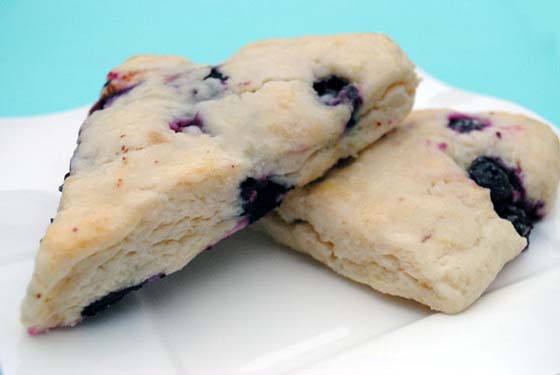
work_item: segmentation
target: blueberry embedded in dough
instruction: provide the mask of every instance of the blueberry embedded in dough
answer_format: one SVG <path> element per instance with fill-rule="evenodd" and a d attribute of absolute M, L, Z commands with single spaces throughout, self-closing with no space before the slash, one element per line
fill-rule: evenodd
<path fill-rule="evenodd" d="M 329 76 L 329 77 L 319 80 L 313 83 L 313 88 L 317 93 L 322 102 L 328 105 L 336 105 L 341 102 L 333 102 L 340 94 L 349 84 L 348 80 L 335 76 Z"/>
<path fill-rule="evenodd" d="M 507 172 L 497 161 L 488 157 L 482 156 L 475 159 L 471 164 L 468 170 L 469 176 L 480 186 L 490 189 L 491 197 L 492 202 L 496 205 L 502 202 L 510 202 L 513 198 L 513 187 Z"/>
<path fill-rule="evenodd" d="M 316 92 L 321 102 L 329 106 L 336 106 L 340 104 L 350 105 L 352 109 L 350 117 L 346 125 L 346 129 L 350 129 L 356 124 L 358 111 L 363 101 L 358 88 L 345 79 L 337 76 L 329 76 L 329 77 L 313 82 L 313 88 Z"/>
<path fill-rule="evenodd" d="M 533 222 L 525 210 L 521 207 L 515 204 L 506 204 L 506 205 L 497 206 L 496 210 L 499 216 L 511 222 L 518 234 L 524 237 L 528 238 L 530 234 L 533 227 Z"/>
<path fill-rule="evenodd" d="M 474 160 L 468 170 L 469 175 L 479 186 L 487 188 L 490 190 L 491 199 L 495 209 L 499 216 L 511 222 L 518 233 L 522 236 L 528 238 L 535 222 L 540 219 L 539 209 L 544 204 L 541 202 L 531 202 L 527 199 L 525 189 L 519 176 L 519 171 L 507 167 L 500 159 L 482 156 Z"/>
<path fill-rule="evenodd" d="M 359 91 L 355 86 L 349 85 L 343 93 L 343 97 L 351 103 L 352 107 L 352 111 L 349 119 L 346 125 L 346 129 L 349 129 L 356 125 L 358 118 L 358 111 L 361 107 L 362 101 Z"/>
<path fill-rule="evenodd" d="M 70 176 L 70 172 L 68 172 L 64 175 L 63 180 L 64 181 Z M 62 192 L 63 190 L 64 184 L 61 184 L 58 188 L 59 192 Z"/>
<path fill-rule="evenodd" d="M 158 280 L 165 277 L 165 274 L 161 273 L 153 276 L 146 280 L 136 285 L 131 286 L 114 292 L 109 293 L 103 297 L 91 303 L 82 310 L 81 315 L 83 317 L 90 317 L 95 315 L 100 312 L 105 310 L 125 297 L 130 292 L 138 290 L 146 284 L 150 282 Z"/>
<path fill-rule="evenodd" d="M 250 223 L 254 222 L 262 217 L 280 204 L 283 197 L 291 188 L 279 183 L 274 182 L 271 178 L 267 177 L 257 179 L 250 177 L 242 182 L 240 186 L 240 196 L 242 203 L 243 212 L 242 215 L 247 217 Z"/>
<path fill-rule="evenodd" d="M 209 79 L 211 78 L 220 80 L 223 83 L 228 80 L 229 77 L 224 75 L 220 70 L 218 67 L 212 67 L 208 75 L 204 77 L 204 80 Z"/>
<path fill-rule="evenodd" d="M 480 131 L 490 126 L 490 122 L 488 120 L 475 117 L 459 113 L 453 113 L 448 116 L 448 127 L 455 131 L 459 133 L 468 133 L 472 131 Z"/>
<path fill-rule="evenodd" d="M 91 107 L 88 114 L 90 115 L 96 111 L 105 109 L 109 107 L 120 97 L 128 93 L 137 86 L 135 85 L 114 91 L 110 94 L 102 95 L 100 99 Z"/>

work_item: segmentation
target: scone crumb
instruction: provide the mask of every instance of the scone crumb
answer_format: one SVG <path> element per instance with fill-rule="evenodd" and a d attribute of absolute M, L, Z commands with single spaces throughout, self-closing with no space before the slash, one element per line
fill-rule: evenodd
<path fill-rule="evenodd" d="M 73 227 L 72 230 L 72 232 L 76 233 L 78 231 L 78 227 Z"/>
<path fill-rule="evenodd" d="M 121 187 L 123 182 L 122 178 L 118 178 L 117 183 L 117 188 L 120 188 Z"/>

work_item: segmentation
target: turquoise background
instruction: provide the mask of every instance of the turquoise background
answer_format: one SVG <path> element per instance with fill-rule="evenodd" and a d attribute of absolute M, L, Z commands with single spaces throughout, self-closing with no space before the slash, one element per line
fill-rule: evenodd
<path fill-rule="evenodd" d="M 560 86 L 560 0 L 523 1 L 519 0 L 423 1 L 353 1 L 349 0 L 213 1 L 46 1 L 0 0 L 0 116 L 18 116 L 47 113 L 74 108 L 94 102 L 109 70 L 131 55 L 142 53 L 182 54 L 198 62 L 214 64 L 225 59 L 243 44 L 263 38 L 362 31 L 374 31 L 387 33 L 396 40 L 418 65 L 437 77 L 453 85 L 515 101 L 560 124 L 559 97 L 557 91 Z"/>

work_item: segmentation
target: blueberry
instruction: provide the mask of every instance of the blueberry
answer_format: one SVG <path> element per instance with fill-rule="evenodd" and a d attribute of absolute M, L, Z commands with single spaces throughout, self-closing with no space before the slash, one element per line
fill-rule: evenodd
<path fill-rule="evenodd" d="M 489 122 L 484 120 L 462 114 L 452 114 L 448 116 L 448 127 L 459 133 L 467 133 L 473 131 L 479 131 L 489 126 Z"/>
<path fill-rule="evenodd" d="M 513 188 L 507 172 L 493 160 L 487 157 L 477 157 L 472 163 L 468 171 L 470 178 L 474 180 L 479 186 L 490 189 L 492 202 L 497 203 L 511 200 L 513 196 Z"/>
<path fill-rule="evenodd" d="M 219 69 L 218 67 L 212 67 L 208 75 L 204 77 L 204 80 L 211 78 L 218 79 L 223 83 L 230 77 L 223 75 L 223 74 Z"/>
<path fill-rule="evenodd" d="M 341 90 L 348 85 L 350 85 L 348 81 L 342 78 L 335 76 L 331 76 L 324 79 L 314 82 L 313 85 L 314 90 L 316 91 L 320 98 L 326 96 L 337 97 Z"/>
<path fill-rule="evenodd" d="M 242 215 L 247 217 L 251 223 L 259 219 L 279 205 L 284 195 L 291 188 L 281 184 L 277 183 L 268 178 L 263 178 L 257 179 L 249 177 L 240 184 L 240 198 L 242 202 L 242 207 L 243 211 Z"/>
<path fill-rule="evenodd" d="M 527 200 L 525 190 L 519 177 L 515 171 L 508 168 L 500 159 L 482 156 L 475 159 L 471 164 L 468 170 L 469 176 L 480 186 L 490 189 L 491 198 L 495 210 L 499 216 L 511 222 L 516 230 L 521 236 L 528 237 L 533 227 L 533 223 L 540 219 L 539 210 L 544 206 L 541 201 L 534 203 Z"/>
<path fill-rule="evenodd" d="M 528 237 L 533 227 L 533 224 L 526 211 L 522 208 L 512 204 L 508 205 L 498 207 L 499 213 L 498 211 L 499 216 L 511 222 L 516 230 L 521 236 Z"/>
<path fill-rule="evenodd" d="M 91 303 L 83 309 L 81 313 L 82 317 L 90 317 L 95 315 L 100 312 L 105 310 L 115 303 L 119 301 L 127 294 L 131 292 L 139 289 L 147 283 L 165 277 L 165 274 L 162 273 L 157 275 L 153 276 L 146 280 L 136 285 L 129 287 L 113 292 L 109 293 L 103 297 Z"/>
<path fill-rule="evenodd" d="M 336 106 L 340 104 L 346 104 L 352 107 L 351 115 L 346 125 L 346 129 L 352 128 L 356 123 L 358 119 L 357 114 L 360 107 L 363 102 L 358 88 L 345 79 L 337 76 L 329 76 L 329 77 L 313 82 L 313 88 L 316 92 L 321 102 L 330 106 Z"/>

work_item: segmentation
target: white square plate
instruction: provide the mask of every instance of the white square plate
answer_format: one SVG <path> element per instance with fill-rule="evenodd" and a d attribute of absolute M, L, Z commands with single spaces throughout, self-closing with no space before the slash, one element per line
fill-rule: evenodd
<path fill-rule="evenodd" d="M 465 312 L 455 316 L 433 313 L 415 303 L 383 295 L 340 277 L 305 256 L 290 251 L 249 230 L 239 233 L 199 256 L 183 270 L 128 296 L 110 310 L 71 329 L 62 329 L 37 337 L 28 337 L 19 322 L 19 305 L 32 271 L 34 254 L 50 218 L 54 216 L 59 196 L 57 189 L 66 171 L 79 127 L 88 109 L 82 108 L 60 114 L 23 118 L 0 118 L 0 335 L 0 364 L 5 374 L 89 374 L 264 373 L 289 372 L 321 373 L 362 372 L 366 373 L 519 374 L 560 374 L 560 219 L 558 207 L 532 232 L 530 249 L 508 265 L 481 299 Z M 510 103 L 454 89 L 422 73 L 424 78 L 417 95 L 416 107 L 451 107 L 461 111 L 503 110 L 534 115 L 530 111 Z"/>

